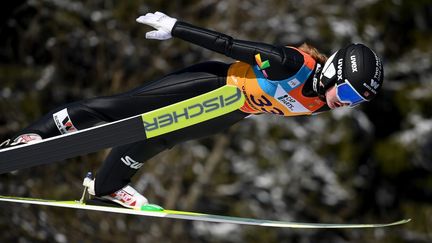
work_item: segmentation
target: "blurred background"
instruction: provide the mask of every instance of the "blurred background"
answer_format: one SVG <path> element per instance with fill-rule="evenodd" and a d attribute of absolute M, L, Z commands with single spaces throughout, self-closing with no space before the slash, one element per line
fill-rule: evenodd
<path fill-rule="evenodd" d="M 225 57 L 175 39 L 164 41 L 146 40 L 144 35 L 151 28 L 135 23 L 137 17 L 148 12 L 161 11 L 179 19 L 242 39 L 285 45 L 297 45 L 307 41 L 328 55 L 350 42 L 361 42 L 371 47 L 383 58 L 385 65 L 385 82 L 382 92 L 376 100 L 353 109 L 342 109 L 311 117 L 284 118 L 264 115 L 245 120 L 222 135 L 182 144 L 149 160 L 134 178 L 134 186 L 153 202 L 168 208 L 234 216 L 293 221 L 331 223 L 382 223 L 407 218 L 414 219 L 409 224 L 392 228 L 359 230 L 307 230 L 267 228 L 183 221 L 4 203 L 0 203 L 0 242 L 286 242 L 432 242 L 432 108 L 432 0 L 365 0 L 361 1 L 293 0 L 238 0 L 120 1 L 19 0 L 2 3 L 0 22 L 0 140 L 4 140 L 53 108 L 72 101 L 123 92 L 168 73 L 195 63 L 208 60 L 233 61 Z M 82 179 L 87 171 L 97 171 L 107 151 L 74 159 L 0 175 L 0 194 L 62 200 L 80 198 Z"/>

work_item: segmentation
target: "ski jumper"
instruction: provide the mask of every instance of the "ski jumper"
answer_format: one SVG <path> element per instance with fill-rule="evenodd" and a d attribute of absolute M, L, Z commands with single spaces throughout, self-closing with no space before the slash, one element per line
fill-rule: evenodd
<path fill-rule="evenodd" d="M 269 113 L 286 116 L 308 115 L 328 110 L 328 106 L 318 98 L 312 87 L 313 79 L 316 67 L 316 61 L 307 54 L 293 47 L 277 46 L 256 42 L 237 40 L 225 34 L 197 27 L 181 21 L 177 21 L 172 31 L 173 36 L 222 54 L 238 61 L 233 63 L 211 62 L 205 62 L 188 67 L 165 76 L 160 79 L 148 82 L 133 90 L 122 94 L 79 101 L 55 109 L 25 129 L 22 133 L 36 133 L 45 138 L 58 135 L 125 118 L 166 106 L 210 91 L 227 84 L 234 85 L 240 88 L 246 97 L 245 104 L 241 109 L 202 123 L 147 140 L 113 148 L 96 175 L 95 186 L 96 195 L 100 196 L 109 194 L 120 189 L 129 183 L 132 177 L 146 160 L 167 149 L 171 148 L 177 144 L 188 140 L 202 138 L 224 130 L 251 114 Z"/>

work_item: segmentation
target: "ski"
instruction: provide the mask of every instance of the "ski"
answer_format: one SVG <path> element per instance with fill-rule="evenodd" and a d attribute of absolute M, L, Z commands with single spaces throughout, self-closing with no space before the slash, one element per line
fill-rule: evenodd
<path fill-rule="evenodd" d="M 114 213 L 143 216 L 186 220 L 197 221 L 203 221 L 217 223 L 224 223 L 259 226 L 285 228 L 312 229 L 343 229 L 366 228 L 377 228 L 401 225 L 409 222 L 411 219 L 406 219 L 390 223 L 380 224 L 334 224 L 312 223 L 305 223 L 281 221 L 266 220 L 250 218 L 235 217 L 192 212 L 171 210 L 167 210 L 152 204 L 142 207 L 141 210 L 137 210 L 117 207 L 88 205 L 79 201 L 60 201 L 40 199 L 16 197 L 10 197 L 0 196 L 0 201 L 5 202 L 9 202 L 57 207 L 77 209 Z"/>
<path fill-rule="evenodd" d="M 109 123 L 46 139 L 36 143 L 20 145 L 13 147 L 0 150 L 0 174 L 34 166 L 59 161 L 81 155 L 99 151 L 103 149 L 127 144 L 151 138 L 206 121 L 231 112 L 241 107 L 244 103 L 244 97 L 240 90 L 236 87 L 227 85 L 207 93 L 164 107 L 132 117 Z"/>

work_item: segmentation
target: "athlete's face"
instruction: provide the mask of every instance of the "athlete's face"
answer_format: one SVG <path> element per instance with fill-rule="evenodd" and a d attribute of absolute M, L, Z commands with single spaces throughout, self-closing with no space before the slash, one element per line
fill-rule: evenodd
<path fill-rule="evenodd" d="M 334 109 L 340 107 L 346 106 L 349 104 L 345 103 L 342 103 L 338 98 L 336 94 L 336 86 L 333 86 L 326 91 L 325 95 L 327 104 L 330 107 L 328 108 Z"/>

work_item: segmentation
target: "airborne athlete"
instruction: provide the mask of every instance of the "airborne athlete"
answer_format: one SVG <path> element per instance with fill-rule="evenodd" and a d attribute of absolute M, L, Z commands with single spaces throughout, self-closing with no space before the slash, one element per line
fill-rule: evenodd
<path fill-rule="evenodd" d="M 83 181 L 91 195 L 112 201 L 129 208 L 140 208 L 149 201 L 129 185 L 132 177 L 144 162 L 157 154 L 182 142 L 211 135 L 224 130 L 248 116 L 266 113 L 284 116 L 310 115 L 345 106 L 353 107 L 363 102 L 372 100 L 378 94 L 383 82 L 383 69 L 381 60 L 372 50 L 362 44 L 351 44 L 339 50 L 327 59 L 314 48 L 306 44 L 299 47 L 273 45 L 236 39 L 221 33 L 197 27 L 170 17 L 160 12 L 146 14 L 138 18 L 137 22 L 156 28 L 145 35 L 147 39 L 165 40 L 175 37 L 225 55 L 237 61 L 230 63 L 209 61 L 193 65 L 167 75 L 157 80 L 146 82 L 140 87 L 125 93 L 107 97 L 98 97 L 67 104 L 52 111 L 0 145 L 3 148 L 34 142 L 63 134 L 67 134 L 98 125 L 119 120 L 176 103 L 208 92 L 228 84 L 237 86 L 243 93 L 246 99 L 242 107 L 238 110 L 198 124 L 146 140 L 113 148 L 94 178 L 87 178 Z"/>

